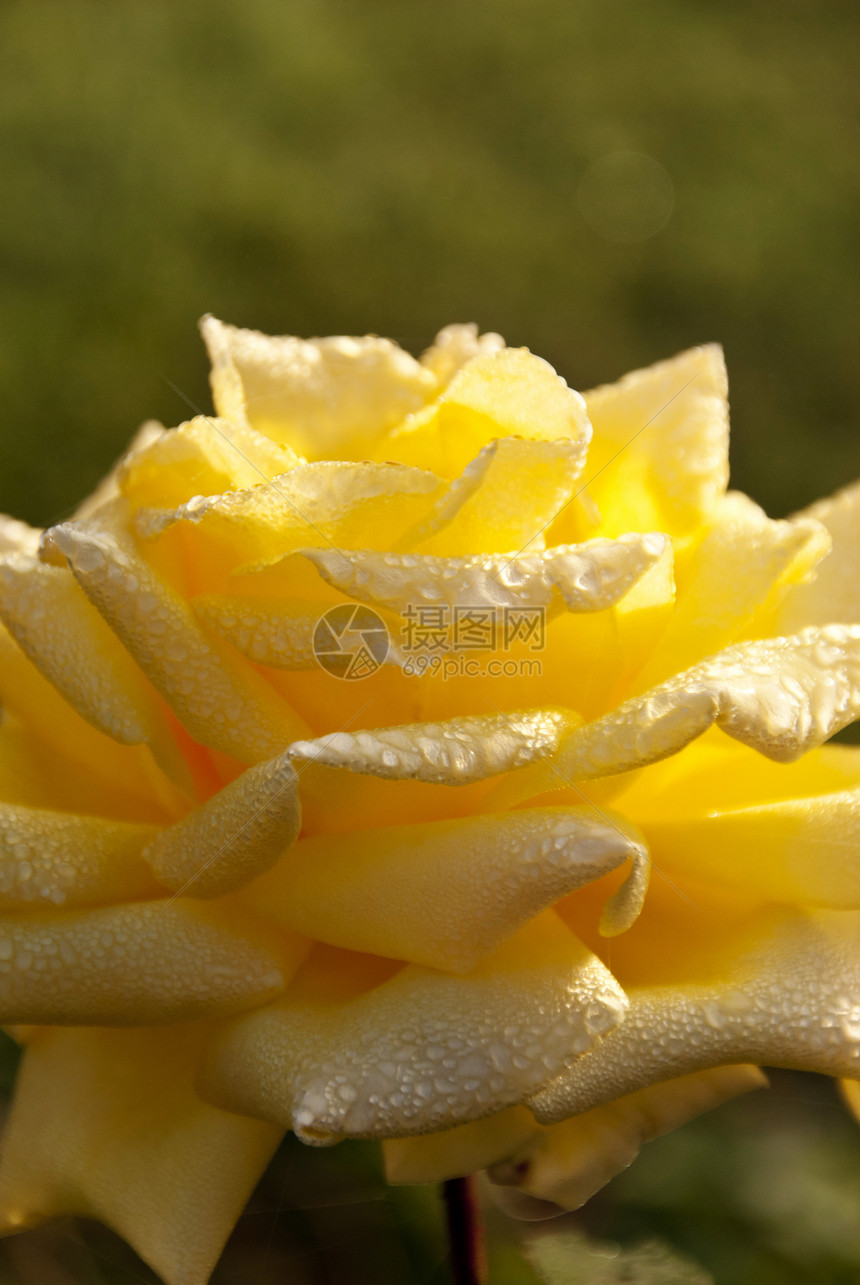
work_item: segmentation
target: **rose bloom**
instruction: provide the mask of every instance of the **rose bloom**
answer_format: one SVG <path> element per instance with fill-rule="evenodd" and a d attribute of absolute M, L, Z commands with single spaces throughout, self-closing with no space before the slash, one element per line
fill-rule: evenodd
<path fill-rule="evenodd" d="M 727 487 L 728 414 L 721 350 L 704 346 L 580 397 L 540 358 L 467 326 L 447 327 L 419 362 L 384 338 L 270 338 L 204 319 L 217 419 L 201 415 L 173 430 L 146 423 L 123 459 L 71 519 L 42 533 L 4 518 L 0 578 L 2 725 L 0 739 L 0 1018 L 25 1048 L 0 1164 L 0 1212 L 7 1232 L 67 1214 L 99 1218 L 123 1235 L 170 1285 L 200 1285 L 285 1130 L 316 1146 L 351 1138 L 380 1139 L 390 1182 L 421 1184 L 486 1169 L 515 1212 L 576 1207 L 634 1158 L 641 1142 L 763 1082 L 760 1063 L 842 1076 L 856 1104 L 860 1071 L 860 749 L 823 743 L 860 711 L 860 485 L 781 522 Z"/>

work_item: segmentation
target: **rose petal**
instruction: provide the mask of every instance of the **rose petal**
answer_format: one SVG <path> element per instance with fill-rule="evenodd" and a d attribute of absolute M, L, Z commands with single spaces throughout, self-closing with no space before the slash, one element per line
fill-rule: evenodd
<path fill-rule="evenodd" d="M 495 1164 L 489 1175 L 492 1181 L 539 1200 L 552 1202 L 562 1209 L 577 1209 L 636 1158 L 642 1145 L 739 1095 L 767 1085 L 766 1076 L 754 1065 L 724 1066 L 661 1082 L 546 1128 L 511 1161 Z"/>
<path fill-rule="evenodd" d="M 844 1079 L 839 1082 L 843 1098 L 849 1110 L 857 1121 L 860 1123 L 860 1080 L 856 1079 Z"/>
<path fill-rule="evenodd" d="M 296 742 L 291 748 L 292 758 L 320 765 L 392 779 L 458 785 L 465 785 L 534 761 L 552 753 L 560 743 L 565 732 L 578 723 L 578 716 L 570 711 L 548 709 L 482 717 L 462 717 L 439 723 L 421 723 L 354 732 L 339 732 L 314 740 Z"/>
<path fill-rule="evenodd" d="M 526 1108 L 515 1106 L 488 1117 L 427 1135 L 400 1139 L 387 1139 L 382 1142 L 386 1181 L 393 1185 L 417 1185 L 471 1175 L 522 1150 L 543 1131 Z"/>
<path fill-rule="evenodd" d="M 168 508 L 181 505 L 195 496 L 212 496 L 239 488 L 256 486 L 304 462 L 301 456 L 248 427 L 222 419 L 200 415 L 174 429 L 164 430 L 150 443 L 129 453 L 118 466 L 117 479 L 119 490 L 134 508 L 151 505 Z"/>
<path fill-rule="evenodd" d="M 202 318 L 201 329 L 212 364 L 211 382 L 214 402 L 219 414 L 239 425 L 248 424 L 277 442 L 288 444 L 311 459 L 367 457 L 375 440 L 390 427 L 423 405 L 434 393 L 438 382 L 433 374 L 390 340 L 369 336 L 360 338 L 336 337 L 306 341 L 290 336 L 269 337 L 256 331 L 236 328 L 208 316 Z"/>
<path fill-rule="evenodd" d="M 520 437 L 528 441 L 548 441 L 567 438 L 577 443 L 583 462 L 591 439 L 591 428 L 581 396 L 567 386 L 548 363 L 523 349 L 502 349 L 493 353 L 482 353 L 464 364 L 435 403 L 412 417 L 379 442 L 376 457 L 429 468 L 447 478 L 457 478 L 483 447 L 496 438 Z"/>
<path fill-rule="evenodd" d="M 137 899 L 156 894 L 159 890 L 140 854 L 156 832 L 156 827 L 0 803 L 0 908 L 10 910 L 31 906 L 36 903 L 77 905 Z"/>
<path fill-rule="evenodd" d="M 0 624 L 0 697 L 3 709 L 0 743 L 15 782 L 10 793 L 0 785 L 0 791 L 6 800 L 127 819 L 158 822 L 174 819 L 188 808 L 184 773 L 178 788 L 157 765 L 149 746 L 122 746 L 84 720 L 35 667 Z M 179 777 L 183 764 L 177 764 L 175 749 L 169 766 Z M 13 741 L 5 740 L 8 728 Z"/>
<path fill-rule="evenodd" d="M 640 825 L 699 817 L 783 801 L 794 801 L 860 788 L 860 748 L 830 743 L 816 749 L 791 764 L 777 763 L 713 730 L 674 756 L 655 764 L 647 773 L 634 773 L 618 780 L 613 802 Z"/>
<path fill-rule="evenodd" d="M 594 1046 L 623 1017 L 624 997 L 611 976 L 550 911 L 545 913 L 463 978 L 411 965 L 355 998 L 342 1003 L 294 995 L 230 1024 L 213 1050 L 203 1090 L 229 1108 L 293 1127 L 306 1142 L 331 1143 L 342 1137 L 397 1137 L 453 1126 L 518 1103 L 559 1068 Z"/>
<path fill-rule="evenodd" d="M 617 541 L 599 539 L 578 546 L 561 546 L 534 554 L 443 557 L 418 554 L 379 553 L 367 550 L 350 550 L 348 562 L 329 549 L 304 549 L 303 554 L 314 564 L 325 581 L 352 598 L 402 613 L 411 605 L 444 604 L 450 606 L 549 607 L 558 590 L 568 610 L 576 612 L 600 611 L 617 603 L 658 560 L 667 544 L 666 537 L 656 534 L 626 536 Z"/>
<path fill-rule="evenodd" d="M 268 1001 L 282 989 L 306 953 L 307 943 L 284 932 L 277 932 L 228 904 L 216 906 L 177 900 L 134 903 L 88 910 L 46 911 L 0 916 L 0 1020 L 4 1023 L 128 1025 L 171 1022 L 234 1011 Z"/>
<path fill-rule="evenodd" d="M 647 886 L 648 849 L 621 818 L 565 808 L 548 808 L 419 825 L 364 830 L 350 835 L 310 837 L 297 844 L 286 861 L 247 891 L 245 901 L 258 913 L 265 913 L 297 932 L 335 946 L 465 973 L 542 911 L 562 897 L 630 861 L 636 872 L 636 895 L 616 931 L 622 931 L 638 916 Z"/>
<path fill-rule="evenodd" d="M 589 1056 L 573 1066 L 528 1102 L 540 1121 L 551 1124 L 663 1080 L 720 1065 L 751 1062 L 855 1078 L 860 1067 L 860 912 L 820 911 L 806 915 L 792 911 L 773 911 L 748 917 L 737 929 L 723 924 L 714 932 L 704 923 L 695 933 L 701 945 L 690 949 L 671 984 L 626 987 L 630 1008 L 622 1028 L 610 1034 Z"/>
<path fill-rule="evenodd" d="M 796 636 L 737 644 L 571 733 L 549 763 L 538 765 L 487 798 L 487 807 L 509 806 L 544 791 L 562 788 L 572 782 L 627 772 L 675 754 L 713 725 L 772 759 L 788 763 L 820 744 L 860 715 L 860 626 L 832 626 L 806 629 Z"/>
<path fill-rule="evenodd" d="M 5 555 L 13 553 L 33 554 L 37 553 L 41 534 L 41 529 L 31 527 L 26 523 L 5 514 L 0 514 L 0 554 Z"/>
<path fill-rule="evenodd" d="M 613 536 L 631 531 L 662 530 L 681 537 L 693 532 L 725 490 L 728 477 L 728 423 L 727 380 L 721 347 L 714 344 L 694 349 L 643 370 L 634 371 L 615 384 L 600 387 L 585 394 L 586 410 L 595 430 L 586 473 L 588 490 L 603 516 L 602 534 Z"/>
<path fill-rule="evenodd" d="M 195 533 L 195 556 L 226 559 L 230 570 L 246 564 L 262 564 L 252 569 L 265 571 L 281 562 L 295 549 L 317 545 L 337 551 L 346 565 L 350 548 L 388 548 L 424 514 L 431 514 L 442 483 L 427 471 L 389 464 L 325 461 L 297 467 L 265 484 L 209 497 L 198 496 L 177 508 L 144 508 L 135 513 L 135 532 L 144 539 L 155 539 L 176 528 L 190 527 Z"/>
<path fill-rule="evenodd" d="M 0 617 L 26 655 L 63 696 L 93 726 L 123 744 L 138 744 L 168 735 L 155 696 L 134 661 L 84 594 L 68 568 L 42 564 L 35 555 L 13 554 L 0 559 Z"/>
<path fill-rule="evenodd" d="M 581 442 L 563 438 L 556 441 L 526 441 L 516 438 L 501 438 L 486 445 L 440 497 L 432 514 L 399 539 L 398 548 L 420 547 L 422 552 L 445 556 L 501 551 L 516 552 L 537 552 L 545 547 L 544 532 L 561 508 L 572 498 L 576 481 L 583 467 L 585 452 Z"/>
<path fill-rule="evenodd" d="M 812 581 L 795 586 L 786 599 L 776 624 L 778 632 L 792 632 L 808 625 L 836 622 L 860 624 L 860 481 L 814 504 L 797 516 L 801 519 L 817 521 L 826 527 L 832 538 L 833 550 L 818 567 Z"/>
<path fill-rule="evenodd" d="M 195 897 L 218 897 L 251 881 L 274 865 L 296 840 L 301 823 L 296 774 L 287 753 L 252 767 L 183 819 L 161 832 L 142 853 L 159 882 L 171 890 Z"/>
<path fill-rule="evenodd" d="M 144 451 L 166 432 L 165 426 L 156 420 L 145 420 L 132 437 L 126 450 L 123 455 L 95 487 L 94 491 L 77 506 L 71 520 L 80 521 L 90 518 L 103 507 L 113 503 L 120 497 L 119 478 L 122 469 L 138 451 Z"/>
<path fill-rule="evenodd" d="M 480 334 L 475 323 L 455 324 L 444 327 L 437 335 L 432 346 L 420 358 L 421 365 L 433 373 L 440 387 L 445 387 L 461 367 L 480 354 L 489 354 L 506 347 L 504 339 L 494 331 Z"/>
<path fill-rule="evenodd" d="M 82 525 L 64 524 L 53 529 L 53 542 L 67 558 L 81 587 L 195 739 L 247 763 L 270 758 L 305 730 L 297 715 L 238 655 L 226 653 L 223 643 L 206 635 L 181 595 L 164 581 L 138 553 L 131 539 L 115 531 Z"/>
<path fill-rule="evenodd" d="M 719 795 L 715 793 L 708 814 L 646 823 L 646 836 L 662 868 L 682 870 L 691 878 L 721 884 L 743 892 L 793 904 L 851 909 L 860 908 L 860 793 L 858 789 L 731 810 L 719 810 Z"/>
<path fill-rule="evenodd" d="M 808 577 L 816 563 L 827 555 L 831 539 L 822 524 L 812 520 L 772 521 L 745 496 L 733 493 L 724 498 L 717 509 L 718 516 L 686 568 L 675 607 L 657 647 L 636 680 L 635 690 L 640 693 L 739 639 L 759 632 L 755 625 L 763 624 L 762 633 L 778 632 L 765 626 L 776 602 L 791 584 Z"/>
<path fill-rule="evenodd" d="M 290 671 L 319 670 L 319 662 L 313 639 L 321 617 L 327 609 L 327 604 L 309 600 L 212 594 L 198 596 L 192 603 L 195 613 L 201 621 L 256 664 Z M 388 653 L 381 663 L 403 665 L 403 656 L 390 644 Z"/>
<path fill-rule="evenodd" d="M 281 1129 L 224 1112 L 201 1101 L 192 1084 L 208 1029 L 198 1025 L 136 1030 L 50 1030 L 38 1033 L 26 1049 L 5 1134 L 0 1175 L 0 1218 L 4 1232 L 17 1231 L 55 1217 L 74 1215 L 101 1219 L 125 1238 L 168 1285 L 206 1285 L 230 1231 L 280 1140 Z"/>

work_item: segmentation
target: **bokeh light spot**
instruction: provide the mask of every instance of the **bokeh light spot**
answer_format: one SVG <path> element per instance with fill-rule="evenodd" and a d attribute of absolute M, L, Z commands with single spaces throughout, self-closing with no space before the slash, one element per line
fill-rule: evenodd
<path fill-rule="evenodd" d="M 647 154 L 631 151 L 619 151 L 604 155 L 591 164 L 580 182 L 577 193 L 578 205 L 583 217 L 592 229 L 609 240 L 619 242 L 637 242 L 646 240 L 661 230 L 669 220 L 674 206 L 674 186 L 666 169 L 655 159 Z"/>

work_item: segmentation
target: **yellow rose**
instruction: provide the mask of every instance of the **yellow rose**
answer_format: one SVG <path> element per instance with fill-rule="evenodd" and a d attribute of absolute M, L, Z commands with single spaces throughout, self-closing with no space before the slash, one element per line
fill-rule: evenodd
<path fill-rule="evenodd" d="M 1 530 L 0 1018 L 26 1047 L 0 1165 L 0 1210 L 7 1231 L 70 1213 L 100 1218 L 120 1231 L 171 1285 L 201 1285 L 284 1129 L 318 1145 L 353 1137 L 381 1139 L 392 1182 L 436 1181 L 487 1167 L 514 1204 L 536 1198 L 573 1208 L 631 1160 L 643 1140 L 763 1081 L 758 1062 L 844 1076 L 856 1102 L 860 1067 L 860 749 L 822 744 L 860 711 L 860 486 L 787 521 L 772 521 L 744 495 L 728 493 L 726 377 L 718 348 L 699 348 L 581 398 L 543 360 L 469 327 L 448 327 L 419 362 L 385 339 L 274 339 L 205 319 L 217 419 L 200 415 L 172 431 L 146 424 L 119 465 L 72 519 L 42 534 L 6 518 Z"/>

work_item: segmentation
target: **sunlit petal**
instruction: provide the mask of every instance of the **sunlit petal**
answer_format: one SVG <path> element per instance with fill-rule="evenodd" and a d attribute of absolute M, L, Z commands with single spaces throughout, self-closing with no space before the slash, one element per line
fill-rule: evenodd
<path fill-rule="evenodd" d="M 371 336 L 359 338 L 337 337 L 307 341 L 290 336 L 269 337 L 256 331 L 229 326 L 210 316 L 203 319 L 201 328 L 212 363 L 212 392 L 218 414 L 239 424 L 248 424 L 278 442 L 288 444 L 310 458 L 361 458 L 384 431 L 424 404 L 438 386 L 434 374 L 389 340 Z"/>

